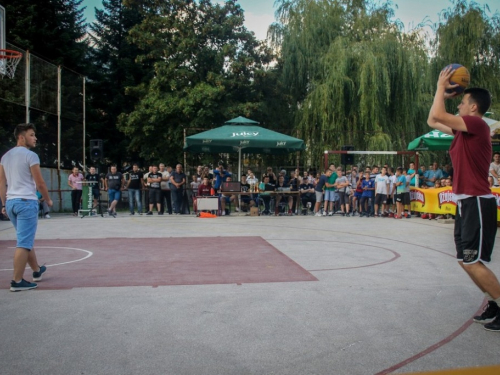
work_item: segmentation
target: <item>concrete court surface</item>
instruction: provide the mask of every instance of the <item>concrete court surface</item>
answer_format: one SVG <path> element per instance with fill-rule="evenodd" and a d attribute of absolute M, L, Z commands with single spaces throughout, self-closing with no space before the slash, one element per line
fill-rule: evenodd
<path fill-rule="evenodd" d="M 206 219 L 189 216 L 130 216 L 123 212 L 117 218 L 107 217 L 78 218 L 55 214 L 52 219 L 40 219 L 35 246 L 40 263 L 47 263 L 48 269 L 37 290 L 14 293 L 8 291 L 15 235 L 11 222 L 0 222 L 0 374 L 314 374 L 383 374 L 500 365 L 500 333 L 487 332 L 470 318 L 483 307 L 485 299 L 454 261 L 452 226 L 415 218 L 403 220 L 385 218 L 333 217 L 260 217 L 234 216 Z M 491 268 L 500 276 L 500 243 L 497 239 Z M 31 281 L 31 271 L 27 270 L 24 277 Z"/>

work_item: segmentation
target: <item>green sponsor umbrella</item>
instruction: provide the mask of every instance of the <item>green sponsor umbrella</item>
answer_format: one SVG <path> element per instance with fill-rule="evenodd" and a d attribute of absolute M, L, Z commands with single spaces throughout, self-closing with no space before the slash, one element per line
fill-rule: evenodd
<path fill-rule="evenodd" d="M 417 138 L 410 142 L 407 150 L 416 151 L 423 151 L 428 150 L 432 151 L 439 150 L 449 150 L 450 147 L 453 140 L 454 136 L 443 133 L 437 130 L 434 130 L 430 132 Z M 485 122 L 489 125 L 493 136 L 492 141 L 493 149 L 496 151 L 500 150 L 500 138 L 499 140 L 495 134 L 494 136 L 495 130 L 500 129 L 500 121 L 484 117 Z"/>
<path fill-rule="evenodd" d="M 258 122 L 245 118 L 240 116 L 234 119 L 227 121 L 223 126 L 186 137 L 184 148 L 185 151 L 197 153 L 239 153 L 238 177 L 241 175 L 241 153 L 264 154 L 285 154 L 306 149 L 303 140 L 296 138 L 258 126 Z"/>

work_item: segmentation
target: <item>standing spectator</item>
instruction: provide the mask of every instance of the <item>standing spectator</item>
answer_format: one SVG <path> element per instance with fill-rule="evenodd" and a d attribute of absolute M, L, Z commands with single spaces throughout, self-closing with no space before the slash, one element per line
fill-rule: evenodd
<path fill-rule="evenodd" d="M 129 205 L 130 215 L 134 215 L 134 199 L 137 206 L 138 215 L 142 215 L 142 203 L 141 190 L 143 189 L 144 185 L 143 173 L 140 171 L 137 163 L 134 163 L 132 170 L 129 174 L 129 179 L 127 182 L 126 187 L 129 193 Z"/>
<path fill-rule="evenodd" d="M 393 217 L 396 219 L 402 219 L 403 210 L 404 204 L 404 200 L 403 196 L 405 192 L 406 182 L 406 178 L 403 174 L 403 168 L 399 167 L 396 170 L 396 199 L 397 211 L 395 216 Z"/>
<path fill-rule="evenodd" d="M 349 188 L 350 194 L 349 192 L 348 200 L 353 212 L 353 216 L 355 216 L 356 208 L 356 204 L 357 197 L 356 199 L 354 195 L 357 187 L 358 178 L 357 175 L 357 170 L 353 167 L 352 166 L 351 173 L 349 173 L 347 177 L 349 184 Z"/>
<path fill-rule="evenodd" d="M 193 198 L 194 201 L 194 198 L 197 194 L 198 188 L 200 184 L 198 181 L 198 177 L 197 174 L 193 174 L 192 178 L 192 182 L 190 184 L 191 195 Z"/>
<path fill-rule="evenodd" d="M 36 193 L 37 187 L 50 208 L 53 205 L 40 169 L 40 161 L 38 155 L 29 150 L 36 146 L 35 126 L 31 124 L 18 124 L 15 129 L 14 134 L 17 145 L 2 156 L 0 163 L 0 200 L 2 204 L 2 214 L 9 217 L 16 231 L 17 242 L 14 257 L 14 266 L 13 279 L 10 285 L 10 291 L 22 291 L 36 288 L 37 284 L 26 281 L 23 277 L 27 263 L 33 271 L 33 281 L 42 281 L 42 275 L 46 270 L 45 266 L 39 266 L 34 247 L 34 243 L 38 220 L 38 209 L 39 205 Z"/>
<path fill-rule="evenodd" d="M 315 216 L 322 216 L 320 211 L 321 205 L 323 201 L 323 190 L 326 185 L 326 184 L 332 173 L 332 170 L 328 169 L 326 169 L 323 175 L 317 176 L 317 181 L 315 185 L 315 188 L 316 200 L 314 212 L 315 212 Z M 327 204 L 325 200 L 323 211 L 323 216 L 326 216 Z"/>
<path fill-rule="evenodd" d="M 169 180 L 172 167 L 168 166 L 165 169 L 165 165 L 163 163 L 160 163 L 158 173 L 162 174 L 162 180 L 160 184 L 160 196 L 161 212 L 164 213 L 165 211 L 165 200 L 167 204 L 167 210 L 170 216 L 172 213 L 172 204 L 170 184 Z"/>
<path fill-rule="evenodd" d="M 331 173 L 325 185 L 324 192 L 324 205 L 323 216 L 331 216 L 335 213 L 335 208 L 334 206 L 336 197 L 338 201 L 338 196 L 336 190 L 336 181 L 338 177 L 338 173 L 336 171 L 335 164 L 330 164 L 329 169 Z"/>
<path fill-rule="evenodd" d="M 493 161 L 490 165 L 489 173 L 493 178 L 493 185 L 495 186 L 499 186 L 500 172 L 500 152 L 495 152 L 493 156 Z"/>
<path fill-rule="evenodd" d="M 73 216 L 78 216 L 78 211 L 80 207 L 80 203 L 82 195 L 82 181 L 84 181 L 84 177 L 79 171 L 78 167 L 74 167 L 72 170 L 72 174 L 69 175 L 68 180 L 68 185 L 72 188 L 71 196 Z"/>
<path fill-rule="evenodd" d="M 389 192 L 389 188 L 390 182 L 389 178 L 386 173 L 387 173 L 386 167 L 382 167 L 381 173 L 375 177 L 375 199 L 374 206 L 375 204 L 374 214 L 376 217 L 380 217 L 379 211 L 379 206 L 381 206 L 381 212 L 384 213 L 386 209 L 387 199 Z"/>
<path fill-rule="evenodd" d="M 421 180 L 423 177 L 423 173 L 421 169 L 418 169 L 418 172 L 415 168 L 415 164 L 412 162 L 409 163 L 408 175 L 411 177 L 410 186 L 415 187 L 416 185 L 416 177 L 418 174 L 419 180 L 419 184 L 420 186 L 422 182 Z"/>
<path fill-rule="evenodd" d="M 198 183 L 201 184 L 203 171 L 203 167 L 202 165 L 198 165 L 197 170 L 195 174 Z M 196 195 L 196 192 L 193 192 L 193 195 Z"/>
<path fill-rule="evenodd" d="M 341 211 L 341 215 L 349 217 L 350 216 L 349 211 L 348 191 L 347 191 L 349 184 L 347 177 L 343 176 L 343 172 L 341 168 L 337 168 L 337 173 L 338 177 L 337 177 L 335 185 L 337 190 L 337 192 L 339 199 Z"/>
<path fill-rule="evenodd" d="M 149 212 L 149 190 L 150 184 L 148 181 L 149 174 L 152 173 L 153 169 L 153 165 L 149 165 L 148 170 L 149 171 L 145 173 L 143 177 L 144 183 L 144 187 L 145 193 L 144 197 L 145 205 L 145 210 L 146 208 Z"/>
<path fill-rule="evenodd" d="M 176 165 L 176 170 L 171 173 L 170 179 L 172 195 L 174 201 L 175 207 L 175 214 L 180 214 L 182 211 L 182 205 L 183 199 L 184 189 L 186 182 L 186 176 L 183 171 L 181 163 Z"/>
<path fill-rule="evenodd" d="M 437 179 L 441 179 L 443 177 L 442 172 L 438 167 L 438 164 L 439 163 L 435 162 L 432 164 L 432 168 L 427 171 L 426 183 L 428 187 L 433 187 Z"/>
<path fill-rule="evenodd" d="M 396 201 L 395 202 L 396 182 L 397 178 L 392 167 L 389 167 L 388 171 L 389 181 L 389 195 L 387 199 L 387 203 L 388 209 L 387 216 L 390 217 L 394 217 L 394 212 L 396 211 L 395 207 Z"/>
<path fill-rule="evenodd" d="M 115 217 L 116 215 L 116 206 L 121 198 L 121 190 L 124 186 L 124 178 L 121 172 L 117 172 L 117 168 L 116 164 L 113 164 L 110 169 L 110 172 L 106 174 L 104 182 L 105 182 L 105 188 L 108 192 L 108 197 L 110 204 L 108 210 L 108 214 Z"/>
<path fill-rule="evenodd" d="M 50 214 L 50 208 L 40 192 L 37 189 L 36 193 L 38 200 L 40 206 L 41 204 L 42 208 L 42 214 L 44 218 L 49 219 L 51 218 L 49 212 Z"/>
<path fill-rule="evenodd" d="M 290 172 L 290 178 L 288 182 L 289 187 L 291 192 L 298 192 L 299 188 L 300 182 L 298 177 L 301 177 L 297 174 L 298 170 L 294 172 Z M 289 206 L 289 214 L 295 214 L 297 209 L 298 197 L 299 196 L 295 194 L 291 194 L 289 204 L 291 203 L 291 206 Z"/>
<path fill-rule="evenodd" d="M 368 207 L 372 199 L 375 187 L 374 181 L 370 179 L 370 172 L 365 172 L 365 179 L 362 181 L 361 186 L 362 190 L 363 190 L 360 201 L 361 210 L 360 217 L 364 216 L 369 217 L 372 208 Z"/>
<path fill-rule="evenodd" d="M 86 181 L 89 182 L 90 188 L 92 189 L 93 203 L 93 207 L 97 207 L 100 194 L 99 177 L 99 176 L 96 172 L 96 171 L 95 167 L 91 166 L 89 170 L 89 174 L 86 175 L 85 178 Z"/>
<path fill-rule="evenodd" d="M 163 212 L 161 210 L 161 188 L 162 174 L 158 172 L 158 168 L 155 166 L 152 167 L 152 172 L 148 174 L 147 180 L 149 184 L 149 209 L 146 215 L 153 215 L 153 208 L 156 204 L 158 215 L 163 215 Z"/>
<path fill-rule="evenodd" d="M 408 174 L 406 168 L 403 168 L 403 174 L 405 177 L 406 181 L 405 190 L 403 196 L 404 214 L 407 219 L 411 218 L 411 205 L 410 188 L 410 184 L 411 178 Z"/>

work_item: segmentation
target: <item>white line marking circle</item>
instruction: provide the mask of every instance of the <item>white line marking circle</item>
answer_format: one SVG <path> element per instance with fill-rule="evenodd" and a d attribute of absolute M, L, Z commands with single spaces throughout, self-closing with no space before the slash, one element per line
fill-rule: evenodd
<path fill-rule="evenodd" d="M 65 247 L 44 246 L 36 246 L 35 249 L 44 249 L 42 248 L 49 249 L 64 249 L 80 251 L 87 253 L 88 254 L 84 257 L 80 259 L 55 264 L 47 265 L 45 266 L 48 267 L 56 266 L 73 263 L 85 260 L 93 255 L 93 252 L 86 250 L 77 248 Z M 13 269 L 0 269 L 0 271 L 13 271 Z M 14 247 L 8 247 L 14 249 L 16 248 Z M 28 266 L 27 269 L 29 268 Z"/>

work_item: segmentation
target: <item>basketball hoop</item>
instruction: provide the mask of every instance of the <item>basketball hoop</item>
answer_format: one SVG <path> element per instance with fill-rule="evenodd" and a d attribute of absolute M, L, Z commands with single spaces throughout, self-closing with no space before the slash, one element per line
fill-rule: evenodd
<path fill-rule="evenodd" d="M 17 51 L 4 49 L 0 49 L 0 74 L 2 78 L 6 76 L 12 79 L 15 74 L 16 68 L 18 64 L 22 58 L 23 54 Z"/>

